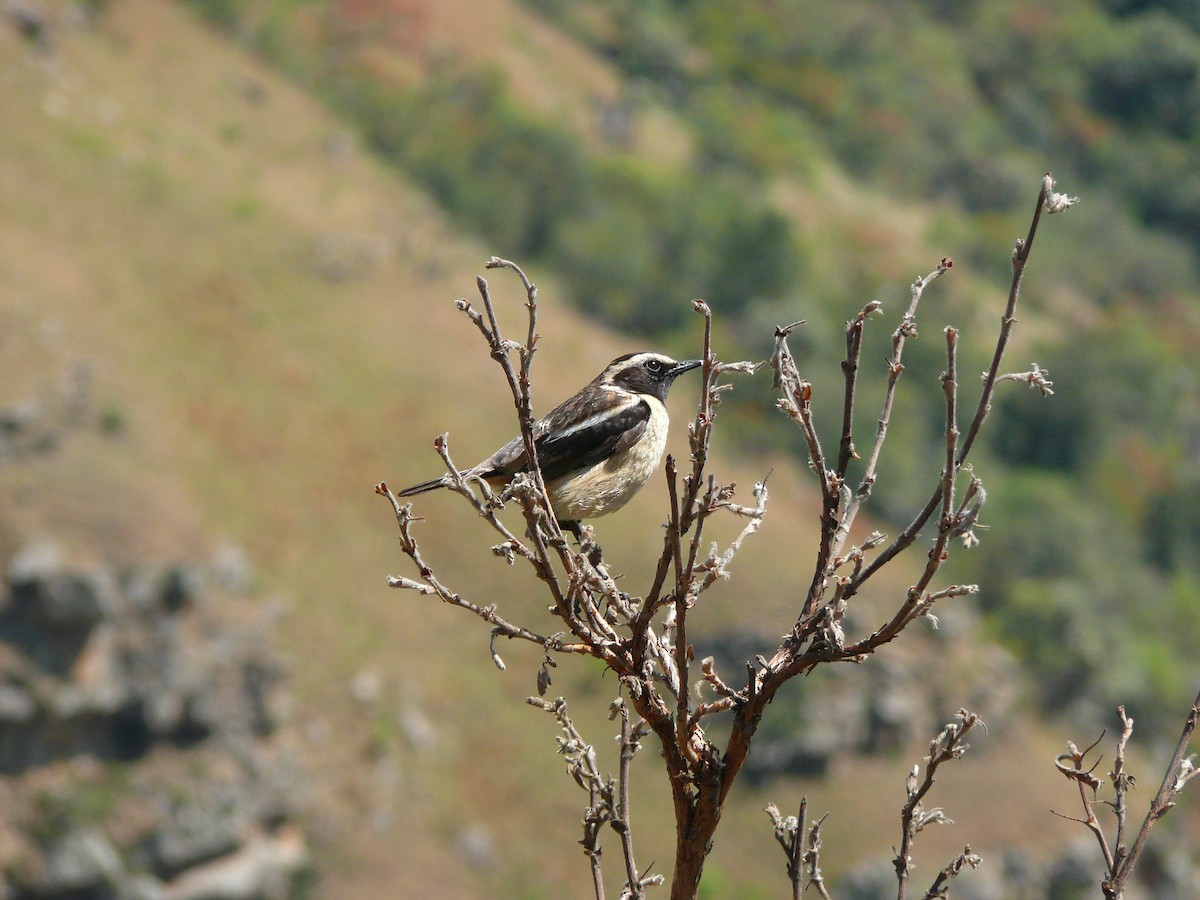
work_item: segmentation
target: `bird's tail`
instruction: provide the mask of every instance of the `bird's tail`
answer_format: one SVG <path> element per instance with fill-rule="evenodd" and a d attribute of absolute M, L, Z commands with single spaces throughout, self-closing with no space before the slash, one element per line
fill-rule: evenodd
<path fill-rule="evenodd" d="M 445 476 L 438 478 L 423 482 L 412 486 L 398 492 L 395 496 L 402 497 L 407 497 L 416 495 L 431 491 L 446 486 Z"/>

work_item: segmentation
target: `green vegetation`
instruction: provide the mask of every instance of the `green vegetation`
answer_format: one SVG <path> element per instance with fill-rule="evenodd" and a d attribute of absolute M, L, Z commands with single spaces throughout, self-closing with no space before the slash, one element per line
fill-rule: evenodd
<path fill-rule="evenodd" d="M 662 302 L 680 296 L 718 296 L 742 303 L 779 294 L 795 272 L 797 254 L 785 219 L 766 204 L 760 184 L 732 174 L 704 180 L 696 171 L 660 172 L 632 158 L 597 158 L 588 154 L 580 139 L 562 126 L 528 115 L 514 101 L 495 72 L 438 72 L 409 92 L 395 92 L 359 75 L 334 79 L 338 104 L 349 112 L 378 151 L 424 184 L 446 209 L 487 237 L 499 252 L 556 267 L 578 305 L 626 329 L 659 333 L 680 327 L 687 312 L 684 304 Z"/>
<path fill-rule="evenodd" d="M 931 210 L 921 240 L 957 257 L 971 302 L 995 303 L 1008 279 L 1005 251 L 1040 174 L 1048 168 L 1085 203 L 1049 240 L 1038 267 L 1056 287 L 1031 291 L 1024 315 L 1030 354 L 1051 371 L 1058 392 L 1050 402 L 1010 387 L 997 401 L 987 458 L 976 466 L 997 499 L 986 510 L 988 552 L 961 575 L 981 579 L 993 630 L 1024 657 L 1050 709 L 1086 700 L 1127 703 L 1147 722 L 1178 711 L 1196 644 L 1179 625 L 1200 591 L 1200 482 L 1200 381 L 1195 368 L 1200 287 L 1200 20 L 1188 3 L 1078 0 L 1052 7 L 1030 3 L 872 2 L 807 3 L 758 0 L 622 0 L 616 3 L 528 0 L 526 6 L 610 60 L 625 79 L 624 113 L 667 110 L 691 147 L 681 160 L 633 153 L 621 129 L 601 141 L 524 101 L 499 70 L 443 54 L 403 76 L 366 64 L 322 3 L 255 5 L 192 1 L 210 19 L 232 28 L 323 94 L 357 126 L 379 153 L 415 178 L 495 251 L 554 271 L 577 305 L 599 319 L 667 343 L 679 339 L 687 297 L 704 296 L 722 313 L 726 345 L 762 356 L 770 324 L 807 316 L 812 324 L 798 339 L 830 418 L 836 417 L 841 322 L 874 294 L 928 268 L 933 259 L 877 249 L 870 231 L 817 227 L 776 199 L 780 186 L 812 185 L 830 171 L 846 172 L 871 189 Z M 933 385 L 942 362 L 937 341 L 915 346 L 907 367 L 913 393 L 895 427 L 915 447 L 936 444 L 942 407 Z M 884 514 L 903 519 L 931 476 L 916 453 L 881 474 L 878 499 Z M 760 447 L 794 440 L 765 413 L 766 396 L 742 411 L 747 443 Z M 975 329 L 964 329 L 964 354 L 985 358 Z M 884 353 L 887 326 L 879 326 L 874 356 Z"/>
<path fill-rule="evenodd" d="M 482 258 L 512 245 L 464 239 L 405 177 L 391 178 L 331 116 L 242 50 L 250 45 L 348 113 L 328 75 L 334 63 L 410 98 L 429 84 L 415 39 L 387 58 L 319 48 L 330 11 L 390 7 L 436 19 L 446 7 L 500 10 L 524 29 L 531 13 L 500 2 L 371 4 L 229 3 L 241 15 L 279 16 L 227 40 L 170 2 L 117 3 L 89 29 L 62 28 L 51 66 L 10 29 L 0 29 L 9 101 L 0 108 L 0 191 L 14 227 L 4 229 L 9 401 L 56 382 L 71 359 L 96 361 L 99 435 L 84 428 L 39 465 L 6 467 L 4 543 L 10 553 L 27 534 L 59 535 L 88 558 L 199 559 L 221 535 L 245 546 L 266 593 L 288 598 L 282 624 L 305 755 L 311 758 L 323 894 L 348 897 L 410 889 L 448 896 L 579 896 L 587 869 L 565 843 L 546 853 L 545 830 L 578 821 L 579 799 L 554 764 L 549 732 L 521 704 L 540 658 L 502 647 L 510 671 L 498 677 L 483 641 L 463 643 L 443 608 L 401 602 L 380 583 L 397 554 L 391 520 L 369 491 L 375 479 L 417 480 L 438 465 L 429 438 L 449 428 L 462 455 L 508 436 L 500 404 L 461 402 L 480 391 L 509 407 L 474 333 L 449 302 L 469 290 Z M 1005 433 L 1041 415 L 1036 436 L 997 444 L 1018 479 L 1054 481 L 1048 501 L 1010 510 L 998 463 L 978 465 L 995 498 L 977 565 L 1004 559 L 1004 544 L 1044 526 L 1061 550 L 1039 597 L 1011 573 L 984 588 L 992 629 L 1047 672 L 1065 652 L 1061 641 L 1029 646 L 1020 622 L 1052 617 L 1068 629 L 1120 628 L 1113 611 L 1139 610 L 1138 636 L 1107 642 L 1103 695 L 1130 701 L 1142 743 L 1149 710 L 1131 691 L 1171 697 L 1171 679 L 1195 673 L 1197 487 L 1187 437 L 1196 420 L 1180 361 L 1194 344 L 1190 251 L 1171 234 L 1146 230 L 1114 194 L 1072 179 L 1050 157 L 1017 171 L 1024 192 L 1047 166 L 1085 203 L 1043 231 L 1011 360 L 1048 365 L 1061 391 L 1049 403 L 1014 384 L 996 402 Z M 873 320 L 864 364 L 880 367 L 908 279 L 948 251 L 957 267 L 928 294 L 920 338 L 906 350 L 906 393 L 890 434 L 897 448 L 876 507 L 890 529 L 924 499 L 937 452 L 939 325 L 950 320 L 974 336 L 993 324 L 1010 242 L 1028 211 L 966 210 L 947 195 L 898 203 L 883 181 L 845 178 L 825 136 L 798 108 L 786 109 L 749 84 L 581 77 L 539 32 L 514 41 L 492 18 L 470 34 L 472 53 L 439 37 L 443 81 L 491 79 L 513 115 L 566 138 L 591 181 L 601 169 L 703 208 L 708 191 L 748 189 L 785 223 L 798 256 L 792 282 L 733 316 L 715 299 L 722 352 L 761 356 L 772 324 L 807 317 L 792 346 L 819 383 L 820 412 L 837 419 L 839 325 L 867 299 L 884 299 L 889 319 Z M 749 785 L 737 792 L 710 871 L 717 894 L 773 896 L 783 872 L 760 807 L 768 800 L 807 793 L 814 809 L 847 808 L 829 821 L 825 866 L 835 879 L 896 841 L 896 794 L 906 768 L 925 751 L 923 741 L 902 757 L 860 759 L 826 779 L 772 780 L 770 796 Z M 973 803 L 948 840 L 977 839 L 991 867 L 1009 845 L 1043 857 L 1076 832 L 1027 800 L 1063 789 L 1048 764 L 1063 739 L 1095 736 L 1076 706 L 1068 723 L 992 722 L 985 773 L 968 772 Z M 713 634 L 786 619 L 788 586 L 771 581 L 773 570 L 811 534 L 814 509 L 793 494 L 802 466 L 781 465 L 773 478 L 775 511 L 720 601 L 705 609 Z M 558 248 L 591 241 L 557 232 L 529 268 L 543 286 L 545 341 L 536 372 L 543 399 L 566 395 L 570 371 L 643 343 L 694 351 L 694 336 L 588 334 L 559 302 L 564 281 L 548 264 Z M 595 136 L 569 114 L 595 108 L 531 102 L 529 84 L 481 50 L 544 53 L 543 83 L 590 78 L 585 90 L 633 111 L 628 141 Z M 468 594 L 523 612 L 522 583 L 500 598 L 491 591 L 502 565 L 463 552 L 478 523 L 440 496 L 427 505 L 425 533 Z M 439 737 L 432 753 L 395 738 L 391 704 L 367 710 L 347 700 L 348 684 L 368 664 L 417 705 Z M 601 531 L 613 558 L 652 566 L 662 484 Z M 341 281 L 325 277 L 311 259 L 327 238 L 391 242 L 392 252 Z M 1111 520 L 1116 539 L 1081 557 L 1065 529 L 1076 497 Z M 670 811 L 652 766 L 637 763 L 640 829 L 670 837 Z M 723 432 L 763 447 L 795 438 L 764 401 Z M 486 869 L 464 864 L 455 840 L 472 822 L 494 823 L 499 855 Z M 1123 385 L 1135 402 L 1111 406 L 1104 356 L 1137 337 L 1117 371 L 1154 378 L 1154 391 Z M 1096 405 L 1117 428 L 1098 447 L 1074 444 L 1062 463 L 1039 455 L 1089 423 Z M 609 264 L 596 264 L 594 277 L 611 277 L 646 247 L 614 213 Z M 610 678 L 595 677 L 595 714 L 584 731 L 603 750 Z M 575 697 L 594 674 L 575 662 L 557 670 L 555 688 Z M 633 215 L 645 201 L 591 189 L 597 203 Z M 747 486 L 760 466 L 723 454 L 720 468 Z M 947 616 L 936 649 L 975 652 Z M 982 365 L 980 348 L 963 346 L 963 394 Z M 608 287 L 583 298 L 593 316 L 605 315 Z M 684 45 L 682 72 L 699 73 L 707 60 Z M 959 682 L 932 676 L 948 703 L 959 701 Z M 935 866 L 958 847 L 931 845 L 921 860 Z M 1094 581 L 1073 588 L 1072 567 L 1096 565 Z M 393 761 L 401 774 L 398 794 L 379 790 Z M 759 376 L 729 398 L 770 393 Z M 1093 361 L 1082 379 L 1064 368 L 1075 357 Z M 1128 568 L 1124 596 L 1104 575 Z M 380 831 L 374 811 L 391 811 L 397 825 Z M 647 849 L 646 860 L 670 860 L 662 842 Z M 659 303 L 687 302 L 671 283 Z M 66 87 L 69 113 L 50 103 Z M 1071 651 L 1095 659 L 1096 641 Z M 1114 601 L 1089 596 L 1097 582 Z"/>
<path fill-rule="evenodd" d="M 130 788 L 129 773 L 123 766 L 107 765 L 95 772 L 88 779 L 80 779 L 39 793 L 34 799 L 37 807 L 36 826 L 31 837 L 43 844 L 50 844 L 82 826 L 97 825 L 109 817 Z"/>

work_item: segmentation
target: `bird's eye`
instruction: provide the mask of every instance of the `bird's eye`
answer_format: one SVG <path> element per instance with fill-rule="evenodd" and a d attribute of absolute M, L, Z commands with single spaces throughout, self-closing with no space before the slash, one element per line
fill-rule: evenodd
<path fill-rule="evenodd" d="M 664 369 L 664 365 L 659 359 L 650 359 L 644 362 L 644 368 L 649 372 L 656 375 L 661 373 Z"/>

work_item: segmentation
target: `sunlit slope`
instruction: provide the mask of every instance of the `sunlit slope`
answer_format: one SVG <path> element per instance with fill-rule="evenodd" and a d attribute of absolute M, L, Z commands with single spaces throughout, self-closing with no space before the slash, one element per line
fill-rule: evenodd
<path fill-rule="evenodd" d="M 523 705 L 541 656 L 526 646 L 501 646 L 509 671 L 499 674 L 488 659 L 486 628 L 424 598 L 388 592 L 383 576 L 404 570 L 389 509 L 370 489 L 380 479 L 398 486 L 438 473 L 432 438 L 445 430 L 461 463 L 492 450 L 514 430 L 506 389 L 473 327 L 454 307 L 493 252 L 455 234 L 421 190 L 375 164 L 323 107 L 175 5 L 153 0 L 122 0 L 90 29 L 72 27 L 65 4 L 55 6 L 52 48 L 42 51 L 0 27 L 0 349 L 17 376 L 0 388 L 5 404 L 56 380 L 76 360 L 94 366 L 93 417 L 54 456 L 0 470 L 4 550 L 34 533 L 51 533 L 81 558 L 198 557 L 226 538 L 247 547 L 264 593 L 288 598 L 282 638 L 295 694 L 295 722 L 311 762 L 307 794 L 323 897 L 580 896 L 589 882 L 574 830 L 585 798 L 559 770 L 552 722 Z M 777 460 L 717 460 L 714 472 L 747 488 L 773 466 L 768 524 L 696 614 L 697 635 L 719 627 L 762 633 L 765 643 L 788 628 L 806 573 L 817 510 L 801 487 L 804 474 Z M 534 579 L 491 556 L 492 538 L 452 496 L 432 495 L 419 501 L 428 559 L 457 590 L 552 630 Z M 541 286 L 537 398 L 543 411 L 592 376 L 609 358 L 644 345 L 590 325 L 557 302 L 554 284 L 533 271 Z M 783 869 L 760 808 L 766 798 L 790 806 L 804 789 L 830 804 L 841 780 L 822 785 L 779 784 L 767 796 L 745 789 L 719 838 L 712 869 L 724 886 L 778 892 Z M 831 871 L 886 853 L 893 837 L 906 756 L 843 773 L 892 792 L 830 821 L 826 834 Z M 606 551 L 636 593 L 657 558 L 665 488 L 658 479 L 619 517 L 596 523 Z M 669 869 L 672 827 L 665 789 L 648 746 L 635 810 L 642 860 Z M 589 738 L 607 753 L 609 728 L 602 717 L 615 683 L 581 660 L 562 660 L 552 688 L 571 696 Z M 523 297 L 514 278 L 489 273 L 506 328 L 523 334 Z M 671 451 L 686 456 L 683 430 L 695 382 L 680 381 Z M 928 840 L 931 858 L 987 836 L 965 830 Z M 352 699 L 350 685 L 364 671 L 377 675 L 380 691 Z M 433 726 L 433 744 L 413 743 L 410 724 L 417 713 Z M 768 377 L 738 382 L 737 391 L 769 391 Z M 1029 828 L 1051 827 L 1035 809 Z"/>

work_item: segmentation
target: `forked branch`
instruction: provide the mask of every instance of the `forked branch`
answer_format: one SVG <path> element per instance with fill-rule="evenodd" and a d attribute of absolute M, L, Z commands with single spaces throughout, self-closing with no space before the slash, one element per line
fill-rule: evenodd
<path fill-rule="evenodd" d="M 1110 775 L 1115 799 L 1105 804 L 1112 808 L 1116 821 L 1115 838 L 1111 845 L 1094 812 L 1098 793 L 1104 782 L 1093 773 L 1101 760 L 1089 764 L 1088 757 L 1103 739 L 1103 735 L 1086 750 L 1080 751 L 1073 742 L 1068 742 L 1067 751 L 1057 757 L 1055 764 L 1060 773 L 1077 784 L 1084 813 L 1082 818 L 1055 813 L 1059 816 L 1085 825 L 1097 839 L 1104 862 L 1105 874 L 1100 884 L 1106 900 L 1120 900 L 1155 824 L 1174 807 L 1176 798 L 1200 771 L 1187 751 L 1200 719 L 1200 692 L 1192 704 L 1159 788 L 1131 845 L 1126 845 L 1127 833 L 1128 793 L 1136 787 L 1136 778 L 1126 770 L 1126 749 L 1135 723 L 1122 706 L 1116 710 L 1123 726 Z"/>
<path fill-rule="evenodd" d="M 515 271 L 525 289 L 527 322 L 524 343 L 504 338 L 487 280 L 477 279 L 482 311 L 463 299 L 458 305 L 483 336 L 510 389 L 529 468 L 498 492 L 455 468 L 444 436 L 435 445 L 449 474 L 443 483 L 467 500 L 499 541 L 491 552 L 511 565 L 527 564 L 545 586 L 556 628 L 530 628 L 500 616 L 495 606 L 468 600 L 443 581 L 422 552 L 413 530 L 419 519 L 382 483 L 376 488 L 393 506 L 403 551 L 416 570 L 416 577 L 392 577 L 388 583 L 462 608 L 489 624 L 492 660 L 503 666 L 494 644 L 499 636 L 537 644 L 545 652 L 537 687 L 544 694 L 555 652 L 592 655 L 616 675 L 622 696 L 612 710 L 620 720 L 620 761 L 616 778 L 601 775 L 594 751 L 571 725 L 564 701 L 529 700 L 556 717 L 564 734 L 559 743 L 573 778 L 588 792 L 583 839 L 597 898 L 604 898 L 601 836 L 608 827 L 619 836 L 625 872 L 623 897 L 641 898 L 646 887 L 663 879 L 640 872 L 634 856 L 628 788 L 630 764 L 642 738 L 656 736 L 667 772 L 677 827 L 671 900 L 693 900 L 725 803 L 767 706 L 784 682 L 823 663 L 865 659 L 944 600 L 973 592 L 974 585 L 936 585 L 936 578 L 956 536 L 969 543 L 985 494 L 974 474 L 964 489 L 959 482 L 999 381 L 1023 381 L 1049 395 L 1051 383 L 1043 369 L 1003 376 L 999 367 L 1014 323 L 1020 284 L 1041 216 L 1071 205 L 1046 175 L 1028 232 L 1016 245 L 1007 304 L 981 395 L 965 431 L 960 434 L 958 331 L 946 329 L 944 458 L 928 503 L 893 541 L 875 532 L 847 548 L 858 516 L 872 492 L 895 403 L 906 343 L 917 336 L 917 307 L 926 288 L 953 265 L 947 258 L 911 286 L 907 310 L 892 334 L 886 389 L 871 446 L 862 460 L 853 443 L 864 329 L 881 304 L 870 302 L 847 324 L 840 431 L 828 457 L 815 423 L 813 385 L 803 378 L 786 341 L 795 324 L 777 330 L 773 361 L 782 409 L 798 424 L 821 494 L 820 537 L 813 573 L 791 629 L 770 660 L 760 654 L 747 666 L 744 687 L 718 673 L 711 658 L 696 656 L 689 620 L 711 586 L 728 575 L 739 549 L 762 526 L 768 497 L 764 479 L 753 490 L 753 505 L 736 498 L 734 485 L 720 482 L 708 471 L 709 450 L 726 372 L 753 373 L 753 363 L 719 363 L 712 346 L 712 312 L 704 301 L 692 301 L 704 324 L 700 395 L 696 415 L 688 427 L 689 461 L 666 460 L 669 505 L 661 553 L 648 589 L 640 596 L 610 575 L 589 525 L 578 529 L 578 549 L 572 549 L 553 514 L 536 450 L 538 426 L 533 414 L 531 368 L 537 345 L 537 288 L 516 264 L 494 257 L 487 266 Z M 849 640 L 845 634 L 847 605 L 869 579 L 913 543 L 936 516 L 936 532 L 926 562 L 890 617 L 872 633 Z M 962 754 L 962 737 L 980 720 L 964 710 L 931 745 L 923 781 L 915 769 L 902 815 L 903 837 L 895 860 L 901 900 L 907 894 L 912 841 L 924 826 L 946 820 L 940 811 L 921 806 L 939 765 Z M 821 820 L 808 828 L 806 803 L 797 819 L 771 815 L 785 853 L 794 895 L 806 884 L 826 896 L 818 862 Z M 939 873 L 925 897 L 943 896 L 952 877 L 979 862 L 969 847 Z M 709 536 L 708 521 L 717 514 L 738 516 L 742 529 L 722 551 Z M 708 717 L 725 713 L 732 719 L 723 750 L 704 734 Z M 694 696 L 693 671 L 699 657 L 701 680 L 717 695 L 702 703 Z M 524 528 L 507 525 L 499 513 L 509 500 L 520 506 Z M 1180 759 L 1175 778 L 1187 780 L 1190 762 Z"/>

